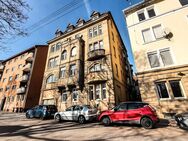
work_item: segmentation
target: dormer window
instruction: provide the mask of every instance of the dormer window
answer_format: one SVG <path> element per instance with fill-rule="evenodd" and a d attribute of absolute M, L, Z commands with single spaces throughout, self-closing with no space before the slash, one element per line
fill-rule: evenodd
<path fill-rule="evenodd" d="M 81 17 L 79 20 L 78 18 L 77 25 L 78 27 L 82 26 L 85 22 L 85 19 L 84 21 Z"/>
<path fill-rule="evenodd" d="M 74 25 L 70 24 L 68 24 L 67 28 L 67 32 L 72 31 L 74 29 Z"/>
<path fill-rule="evenodd" d="M 142 21 L 146 19 L 145 16 L 144 11 L 138 13 L 138 17 L 139 21 Z"/>
<path fill-rule="evenodd" d="M 92 20 L 95 20 L 99 18 L 100 14 L 101 13 L 95 11 L 90 15 L 92 16 L 90 16 Z"/>
<path fill-rule="evenodd" d="M 64 33 L 59 29 L 57 29 L 55 33 L 56 37 L 58 37 L 62 35 Z"/>

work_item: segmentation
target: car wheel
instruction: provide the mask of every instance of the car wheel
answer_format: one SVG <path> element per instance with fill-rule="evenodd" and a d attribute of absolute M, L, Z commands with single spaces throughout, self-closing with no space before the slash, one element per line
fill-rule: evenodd
<path fill-rule="evenodd" d="M 54 118 L 56 122 L 61 122 L 61 117 L 58 113 Z"/>
<path fill-rule="evenodd" d="M 84 124 L 85 122 L 85 117 L 83 116 L 79 116 L 78 121 L 80 124 Z"/>
<path fill-rule="evenodd" d="M 111 123 L 111 119 L 110 121 L 109 117 L 103 117 L 102 120 L 102 124 L 106 126 L 109 126 Z"/>
<path fill-rule="evenodd" d="M 146 117 L 145 117 L 141 119 L 141 123 L 142 127 L 146 128 L 147 129 L 152 129 L 154 125 L 152 120 L 150 118 Z"/>
<path fill-rule="evenodd" d="M 31 118 L 29 114 L 27 112 L 26 114 L 26 118 L 29 119 Z"/>

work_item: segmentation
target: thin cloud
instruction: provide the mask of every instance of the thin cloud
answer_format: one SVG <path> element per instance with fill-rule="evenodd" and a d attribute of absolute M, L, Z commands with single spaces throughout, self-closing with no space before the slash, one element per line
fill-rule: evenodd
<path fill-rule="evenodd" d="M 91 12 L 91 8 L 89 4 L 88 0 L 83 0 L 87 13 L 89 19 Z"/>

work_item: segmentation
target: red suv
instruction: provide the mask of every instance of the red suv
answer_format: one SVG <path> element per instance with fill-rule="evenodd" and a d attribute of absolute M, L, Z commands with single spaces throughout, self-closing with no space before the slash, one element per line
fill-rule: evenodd
<path fill-rule="evenodd" d="M 139 102 L 124 102 L 115 107 L 111 110 L 103 111 L 98 118 L 99 122 L 100 121 L 106 126 L 111 125 L 109 124 L 119 122 L 122 123 L 133 123 L 140 124 L 145 128 L 150 129 L 154 127 L 154 126 L 159 120 L 156 113 L 155 109 L 148 104 L 147 103 Z"/>

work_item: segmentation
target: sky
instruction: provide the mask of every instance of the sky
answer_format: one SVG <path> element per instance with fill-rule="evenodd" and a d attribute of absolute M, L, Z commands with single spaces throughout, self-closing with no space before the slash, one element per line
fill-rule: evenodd
<path fill-rule="evenodd" d="M 55 32 L 59 27 L 63 32 L 69 23 L 75 24 L 80 17 L 86 20 L 88 20 L 91 13 L 94 11 L 104 12 L 111 11 L 113 17 L 117 26 L 124 43 L 127 49 L 130 63 L 133 64 L 133 68 L 134 72 L 136 71 L 133 57 L 128 33 L 124 16 L 122 10 L 136 3 L 142 1 L 140 0 L 84 0 L 26 0 L 32 10 L 26 12 L 26 14 L 29 18 L 22 26 L 27 29 L 29 35 L 25 37 L 13 37 L 5 43 L 7 48 L 6 52 L 4 50 L 0 52 L 0 60 L 4 60 L 26 49 L 38 44 L 46 44 L 46 42 L 55 37 Z"/>

